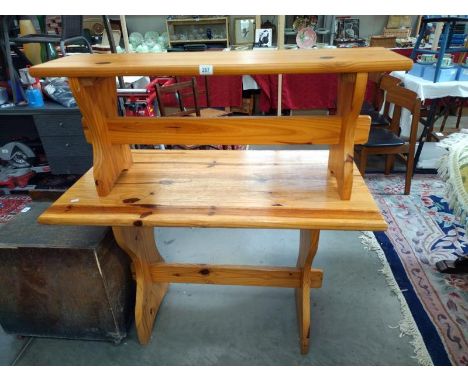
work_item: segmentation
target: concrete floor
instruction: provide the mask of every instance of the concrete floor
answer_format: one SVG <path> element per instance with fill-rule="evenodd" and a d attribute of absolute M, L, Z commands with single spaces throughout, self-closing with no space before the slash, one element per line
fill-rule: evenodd
<path fill-rule="evenodd" d="M 158 314 L 151 343 L 145 347 L 138 345 L 134 325 L 127 339 L 119 345 L 101 342 L 35 338 L 17 361 L 18 365 L 417 365 L 409 337 L 401 337 L 397 325 L 401 317 L 399 303 L 386 284 L 383 275 L 377 272 L 381 266 L 378 259 L 364 250 L 356 232 L 344 232 L 324 231 L 322 235 L 314 266 L 325 270 L 323 288 L 312 291 L 312 312 L 311 347 L 308 355 L 302 356 L 299 352 L 294 295 L 293 290 L 276 288 L 189 285 L 172 284 Z M 237 264 L 295 265 L 299 237 L 297 231 L 272 230 L 174 229 L 157 229 L 158 245 L 163 256 L 169 261 L 192 262 L 211 262 Z M 15 360 L 28 339 L 5 334 L 0 325 L 0 365 L 9 365 Z M 368 172 L 383 171 L 384 159 L 375 156 L 369 158 Z M 251 146 L 251 149 L 311 149 L 312 146 L 291 146 Z M 460 128 L 468 128 L 468 116 L 463 116 Z M 395 171 L 405 172 L 405 164 L 397 162 Z M 447 128 L 455 124 L 455 116 L 448 119 Z M 327 148 L 314 145 L 314 150 Z"/>
<path fill-rule="evenodd" d="M 395 329 L 401 317 L 399 301 L 389 290 L 382 274 L 377 272 L 381 267 L 378 259 L 364 250 L 358 237 L 360 232 L 347 232 L 323 231 L 314 266 L 325 270 L 323 288 L 312 291 L 312 320 L 310 353 L 305 356 L 300 355 L 298 341 L 294 294 L 293 290 L 277 288 L 214 286 L 172 284 L 158 314 L 151 343 L 145 347 L 139 345 L 133 324 L 128 338 L 119 345 L 100 342 L 35 338 L 18 361 L 18 365 L 417 365 L 409 337 L 400 337 L 399 329 Z M 283 230 L 244 230 L 167 228 L 157 229 L 158 247 L 166 260 L 181 262 L 207 262 L 233 264 L 295 265 L 299 236 L 297 231 Z M 0 365 L 10 365 L 28 339 L 5 334 L 0 327 Z M 369 158 L 368 172 L 383 172 L 384 158 L 373 156 Z M 312 149 L 309 145 L 289 146 L 251 146 L 250 149 Z M 395 171 L 405 172 L 405 163 L 396 162 Z M 468 127 L 468 117 L 463 117 L 461 127 Z M 447 126 L 454 124 L 455 118 L 450 116 Z M 326 149 L 326 146 L 313 146 L 314 149 Z"/>
<path fill-rule="evenodd" d="M 19 361 L 18 365 L 416 365 L 409 337 L 400 337 L 399 329 L 395 329 L 401 317 L 399 301 L 391 292 L 379 270 L 382 266 L 377 258 L 363 249 L 357 232 L 323 231 L 314 266 L 325 270 L 323 288 L 312 291 L 312 313 L 311 346 L 309 354 L 302 357 L 299 351 L 294 294 L 292 289 L 173 284 L 160 308 L 150 344 L 144 347 L 138 344 L 133 326 L 129 337 L 119 345 L 102 342 L 35 338 Z M 298 231 L 289 230 L 201 229 L 167 228 L 157 229 L 158 247 L 167 261 L 208 262 L 238 264 L 295 265 L 299 238 Z M 12 362 L 25 340 L 0 332 L 0 364 L 7 365 Z"/>

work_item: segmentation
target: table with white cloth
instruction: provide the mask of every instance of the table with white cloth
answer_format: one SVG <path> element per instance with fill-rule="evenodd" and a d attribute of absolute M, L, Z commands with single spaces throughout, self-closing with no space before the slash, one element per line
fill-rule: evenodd
<path fill-rule="evenodd" d="M 423 130 L 420 136 L 415 158 L 415 169 L 418 162 L 428 130 L 434 124 L 437 105 L 439 100 L 446 97 L 453 97 L 468 98 L 468 81 L 451 81 L 435 83 L 402 71 L 395 71 L 390 74 L 401 80 L 405 88 L 409 89 L 415 92 L 421 100 L 423 102 L 430 99 L 432 101 L 429 113 L 426 119 L 420 121 L 424 126 Z M 409 137 L 412 117 L 408 110 L 402 109 L 400 124 L 401 128 L 401 136 L 405 137 Z"/>

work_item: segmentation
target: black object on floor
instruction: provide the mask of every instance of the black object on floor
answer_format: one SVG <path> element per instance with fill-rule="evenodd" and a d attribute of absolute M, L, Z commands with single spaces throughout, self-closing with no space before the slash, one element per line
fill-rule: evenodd
<path fill-rule="evenodd" d="M 454 274 L 461 274 L 468 273 L 468 254 L 453 261 L 447 260 L 443 260 L 436 263 L 436 267 L 440 273 Z"/>
<path fill-rule="evenodd" d="M 38 173 L 30 180 L 30 184 L 34 184 L 37 190 L 57 189 L 61 189 L 65 190 L 73 185 L 82 175 L 55 175 L 48 173 Z"/>

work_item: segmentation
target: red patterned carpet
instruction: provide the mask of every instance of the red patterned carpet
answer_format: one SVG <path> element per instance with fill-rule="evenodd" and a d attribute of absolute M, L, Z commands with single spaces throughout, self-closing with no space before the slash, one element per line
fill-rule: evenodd
<path fill-rule="evenodd" d="M 20 213 L 23 208 L 27 206 L 31 201 L 30 197 L 26 195 L 4 195 L 0 197 L 0 224 L 4 224 L 13 219 L 16 214 Z"/>

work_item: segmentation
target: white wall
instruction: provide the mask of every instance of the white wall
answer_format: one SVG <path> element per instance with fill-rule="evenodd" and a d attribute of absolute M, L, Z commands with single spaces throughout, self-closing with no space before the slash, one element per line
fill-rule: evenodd
<path fill-rule="evenodd" d="M 358 16 L 360 23 L 360 38 L 367 38 L 373 35 L 379 35 L 383 33 L 384 26 L 386 27 L 388 19 L 388 15 L 378 15 L 374 16 L 367 15 L 363 16 Z M 412 22 L 413 36 L 414 34 L 414 30 L 416 27 L 418 16 L 412 16 Z"/>
<path fill-rule="evenodd" d="M 148 31 L 155 31 L 161 33 L 166 31 L 166 15 L 157 15 L 153 16 L 126 16 L 127 29 L 129 33 L 135 32 L 139 32 L 143 34 Z"/>

